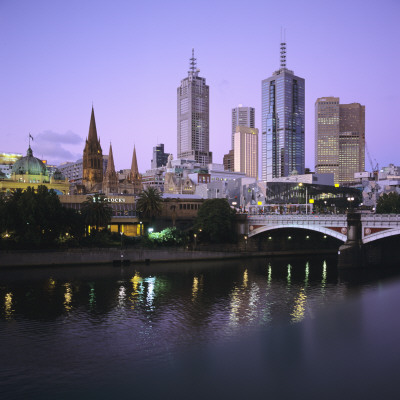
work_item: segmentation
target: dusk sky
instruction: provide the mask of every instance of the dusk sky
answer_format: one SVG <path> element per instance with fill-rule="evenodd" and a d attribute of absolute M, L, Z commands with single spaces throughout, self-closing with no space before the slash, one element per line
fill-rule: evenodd
<path fill-rule="evenodd" d="M 81 159 L 93 101 L 97 127 L 104 154 L 108 154 L 111 140 L 117 169 L 129 168 L 135 144 L 141 173 L 150 168 L 153 146 L 164 142 L 166 152 L 172 152 L 175 159 L 177 148 L 177 88 L 187 75 L 192 48 L 194 47 L 200 73 L 210 87 L 210 149 L 213 153 L 213 162 L 220 163 L 231 146 L 231 109 L 239 104 L 256 107 L 256 128 L 261 128 L 261 82 L 279 68 L 281 26 L 286 28 L 287 67 L 306 80 L 306 166 L 314 170 L 314 103 L 318 97 L 337 96 L 342 103 L 358 102 L 366 106 L 366 138 L 371 155 L 381 167 L 391 163 L 400 166 L 399 145 L 400 84 L 398 77 L 400 69 L 400 0 L 272 1 L 214 1 L 152 0 L 142 2 L 123 0 L 106 1 L 0 0 L 0 140 L 0 152 L 26 153 L 29 133 L 35 138 L 32 144 L 33 154 L 54 164 Z M 371 169 L 366 156 L 366 169 Z"/>

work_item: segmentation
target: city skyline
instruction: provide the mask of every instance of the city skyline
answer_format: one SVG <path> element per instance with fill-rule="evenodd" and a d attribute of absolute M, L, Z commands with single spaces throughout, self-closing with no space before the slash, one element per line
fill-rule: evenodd
<path fill-rule="evenodd" d="M 221 163 L 231 144 L 231 109 L 239 104 L 251 105 L 256 111 L 256 128 L 261 128 L 261 98 L 260 81 L 279 67 L 280 26 L 285 26 L 288 51 L 287 67 L 306 80 L 306 167 L 314 169 L 314 104 L 317 98 L 338 95 L 344 104 L 358 102 L 366 106 L 366 136 L 371 155 L 380 165 L 399 164 L 395 146 L 391 145 L 397 138 L 395 117 L 400 106 L 400 99 L 395 85 L 383 85 L 375 75 L 390 68 L 396 70 L 400 65 L 399 55 L 394 51 L 400 28 L 396 22 L 400 7 L 395 1 L 384 1 L 378 5 L 366 5 L 360 1 L 349 2 L 339 1 L 334 8 L 318 7 L 312 2 L 302 5 L 289 1 L 283 6 L 253 1 L 245 12 L 234 2 L 228 11 L 223 2 L 217 4 L 206 2 L 205 7 L 213 5 L 213 14 L 195 31 L 183 17 L 194 9 L 193 5 L 182 7 L 178 0 L 168 5 L 155 1 L 138 6 L 122 0 L 111 7 L 105 1 L 61 4 L 40 0 L 34 4 L 22 1 L 18 6 L 13 2 L 0 2 L 0 46 L 3 56 L 0 108 L 3 112 L 0 124 L 1 151 L 26 154 L 29 131 L 34 138 L 32 147 L 36 155 L 51 162 L 74 161 L 81 157 L 89 125 L 89 114 L 93 102 L 96 115 L 97 130 L 103 147 L 112 142 L 116 169 L 129 168 L 132 148 L 136 146 L 140 172 L 151 168 L 152 147 L 164 142 L 166 152 L 176 156 L 176 87 L 186 69 L 192 47 L 201 61 L 201 76 L 206 77 L 210 92 L 210 149 L 215 163 Z M 229 21 L 240 16 L 248 18 L 254 28 L 248 32 L 236 32 Z M 274 14 L 274 20 L 265 28 L 262 17 L 267 9 Z M 179 29 L 175 28 L 177 21 L 183 21 Z"/>

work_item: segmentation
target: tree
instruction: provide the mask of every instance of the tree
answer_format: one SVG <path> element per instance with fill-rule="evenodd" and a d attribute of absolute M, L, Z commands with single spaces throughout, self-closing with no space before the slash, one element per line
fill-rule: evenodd
<path fill-rule="evenodd" d="M 105 201 L 105 196 L 99 195 L 95 195 L 93 196 L 88 196 L 86 200 L 82 204 L 81 213 L 86 227 L 93 226 L 96 233 L 100 227 L 106 227 L 111 221 L 112 213 L 112 208 Z"/>
<path fill-rule="evenodd" d="M 149 187 L 148 189 L 144 190 L 139 194 L 138 199 L 136 205 L 136 210 L 140 213 L 152 223 L 154 218 L 160 214 L 162 209 L 162 197 L 159 191 L 155 188 Z"/>
<path fill-rule="evenodd" d="M 377 202 L 376 213 L 383 214 L 400 214 L 400 194 L 399 194 L 395 192 L 390 192 L 389 194 L 385 193 L 383 194 L 379 197 Z"/>
<path fill-rule="evenodd" d="M 67 219 L 64 218 L 65 210 L 54 190 L 48 190 L 46 186 L 40 185 L 36 190 L 29 186 L 25 191 L 17 190 L 10 195 L 3 198 L 1 206 L 3 217 L 0 217 L 2 221 L 2 231 L 6 230 L 11 234 L 14 240 L 28 246 L 46 244 L 51 244 L 58 240 L 62 234 L 66 232 Z"/>
<path fill-rule="evenodd" d="M 234 221 L 235 210 L 231 208 L 227 200 L 225 199 L 209 199 L 202 204 L 199 210 L 195 221 L 194 228 L 199 232 L 199 236 L 203 241 L 207 241 L 217 243 L 231 242 L 231 241 L 235 240 Z"/>

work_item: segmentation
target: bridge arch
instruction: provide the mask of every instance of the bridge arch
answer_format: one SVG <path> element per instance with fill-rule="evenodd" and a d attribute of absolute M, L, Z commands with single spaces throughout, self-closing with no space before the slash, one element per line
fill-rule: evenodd
<path fill-rule="evenodd" d="M 307 225 L 287 224 L 284 225 L 266 225 L 255 229 L 249 232 L 248 237 L 252 237 L 264 232 L 272 230 L 276 230 L 290 228 L 300 229 L 305 230 L 309 230 L 319 232 L 328 236 L 333 237 L 345 243 L 347 239 L 347 235 L 341 233 L 321 226 L 315 225 Z"/>
<path fill-rule="evenodd" d="M 367 236 L 364 236 L 363 240 L 362 240 L 364 245 L 365 244 L 381 239 L 392 236 L 400 235 L 400 228 L 396 228 L 394 229 L 390 229 L 383 231 L 371 234 Z"/>

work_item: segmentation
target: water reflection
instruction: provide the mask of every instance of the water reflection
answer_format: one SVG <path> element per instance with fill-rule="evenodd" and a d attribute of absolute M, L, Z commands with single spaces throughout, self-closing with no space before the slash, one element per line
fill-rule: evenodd
<path fill-rule="evenodd" d="M 292 313 L 291 314 L 292 318 L 292 322 L 297 322 L 301 321 L 304 317 L 305 311 L 305 306 L 307 297 L 304 288 L 301 288 L 295 300 L 294 309 Z"/>
<path fill-rule="evenodd" d="M 6 293 L 5 298 L 4 304 L 5 314 L 5 318 L 7 319 L 11 319 L 12 317 L 13 311 L 14 311 L 12 307 L 13 307 L 12 293 Z"/>
<path fill-rule="evenodd" d="M 153 302 L 155 294 L 154 293 L 154 289 L 156 278 L 154 277 L 149 277 L 144 280 L 147 285 L 147 290 L 146 303 L 150 310 L 153 310 Z"/>
<path fill-rule="evenodd" d="M 119 288 L 118 295 L 118 305 L 120 308 L 124 307 L 126 298 L 126 290 L 124 286 L 120 286 Z"/>
<path fill-rule="evenodd" d="M 135 303 L 137 302 L 142 291 L 142 279 L 137 271 L 134 276 L 130 280 L 132 284 L 132 290 L 130 298 L 131 304 L 131 309 L 135 309 Z"/>
<path fill-rule="evenodd" d="M 112 366 L 113 379 L 125 373 L 136 376 L 131 368 L 133 364 L 143 371 L 143 366 L 154 365 L 166 366 L 165 373 L 175 365 L 176 353 L 207 343 L 220 343 L 238 339 L 243 335 L 245 344 L 255 345 L 251 335 L 261 327 L 276 327 L 260 332 L 263 340 L 285 327 L 301 331 L 300 339 L 310 346 L 311 350 L 303 347 L 297 352 L 293 350 L 297 343 L 291 335 L 277 335 L 264 346 L 248 352 L 245 346 L 239 350 L 249 355 L 249 360 L 279 360 L 286 355 L 285 364 L 271 367 L 263 377 L 276 373 L 282 378 L 285 366 L 293 366 L 293 370 L 302 371 L 295 363 L 290 364 L 292 356 L 320 354 L 321 348 L 315 347 L 315 337 L 320 331 L 325 338 L 327 327 L 320 328 L 311 334 L 313 324 L 318 318 L 308 318 L 322 312 L 325 305 L 342 304 L 348 295 L 367 287 L 378 286 L 377 280 L 350 284 L 338 276 L 335 259 L 314 257 L 316 258 L 281 258 L 259 259 L 233 262 L 161 264 L 118 268 L 112 267 L 93 267 L 46 269 L 21 269 L 16 272 L 0 270 L 0 332 L 0 358 L 8 360 L 8 372 L 0 372 L 0 380 L 12 382 L 13 388 L 28 376 L 26 366 L 32 366 L 32 387 L 23 387 L 24 393 L 33 393 L 39 382 L 55 382 L 63 387 L 66 378 L 79 384 L 88 379 L 99 381 L 104 375 L 103 366 Z M 345 317 L 340 325 L 336 320 L 342 316 L 339 312 L 334 320 L 341 332 L 347 322 Z M 357 347 L 362 341 L 351 341 L 350 350 Z M 364 314 L 360 313 L 359 325 L 363 330 Z M 43 357 L 45 348 L 57 349 Z M 229 368 L 237 369 L 241 364 L 230 363 Z M 111 388 L 114 383 L 109 374 L 107 383 Z M 251 368 L 247 368 L 251 378 L 254 372 Z M 374 309 L 374 303 L 364 309 Z M 205 350 L 198 359 L 207 355 Z M 69 371 L 64 376 L 60 371 Z"/>
<path fill-rule="evenodd" d="M 71 285 L 70 283 L 66 283 L 63 285 L 65 289 L 64 296 L 64 307 L 67 312 L 69 312 L 72 308 L 71 304 L 72 298 L 72 292 Z M 53 281 L 54 283 L 55 286 L 55 281 Z"/>
<path fill-rule="evenodd" d="M 196 298 L 198 293 L 199 287 L 199 281 L 197 277 L 195 276 L 193 277 L 192 294 L 192 301 L 195 301 Z"/>
<path fill-rule="evenodd" d="M 2 317 L 7 320 L 18 316 L 25 318 L 53 318 L 63 313 L 73 315 L 80 310 L 95 311 L 97 315 L 119 313 L 123 310 L 127 320 L 139 318 L 142 324 L 155 324 L 161 333 L 168 331 L 169 336 L 178 333 L 183 340 L 198 340 L 194 338 L 219 337 L 262 325 L 268 325 L 277 321 L 300 322 L 308 315 L 312 315 L 325 304 L 339 301 L 345 297 L 349 289 L 344 282 L 338 282 L 335 261 L 327 259 L 281 259 L 257 260 L 247 260 L 244 266 L 241 262 L 220 262 L 211 267 L 209 263 L 198 263 L 196 268 L 181 267 L 169 270 L 167 264 L 157 271 L 148 266 L 142 268 L 128 267 L 116 270 L 111 267 L 104 268 L 100 277 L 96 275 L 97 268 L 83 268 L 81 277 L 71 281 L 55 271 L 50 269 L 48 275 L 43 272 L 43 280 L 33 280 L 28 283 L 16 279 L 8 284 L 4 270 L 0 294 L 4 300 Z M 147 330 L 144 325 L 140 329 Z"/>

